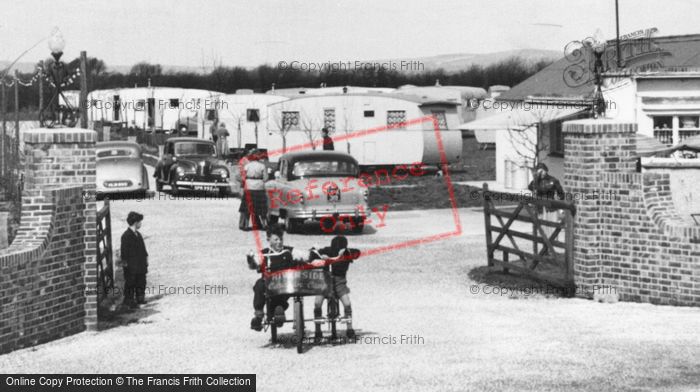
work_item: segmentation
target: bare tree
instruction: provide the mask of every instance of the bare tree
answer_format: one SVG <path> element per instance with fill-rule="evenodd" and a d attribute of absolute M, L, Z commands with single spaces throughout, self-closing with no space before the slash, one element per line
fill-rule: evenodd
<path fill-rule="evenodd" d="M 310 114 L 303 110 L 300 115 L 300 126 L 302 131 L 303 131 L 312 147 L 314 151 L 316 147 L 315 139 L 323 125 L 323 119 L 319 119 L 317 115 Z"/>
<path fill-rule="evenodd" d="M 545 107 L 541 109 L 536 109 L 525 111 L 514 111 L 508 129 L 508 138 L 514 151 L 520 159 L 522 163 L 518 165 L 521 168 L 528 168 L 533 174 L 536 166 L 542 161 L 543 153 L 549 150 L 549 143 L 545 140 L 544 133 L 544 125 L 552 121 L 555 121 L 561 109 Z"/>
<path fill-rule="evenodd" d="M 282 153 L 286 153 L 287 143 L 287 138 L 288 132 L 294 128 L 300 126 L 294 122 L 292 116 L 285 116 L 286 113 L 300 113 L 296 111 L 297 112 L 285 110 L 288 108 L 283 102 L 280 106 L 280 110 L 276 112 L 272 119 L 273 122 L 277 129 L 276 130 L 270 129 L 273 132 L 279 134 L 282 140 Z"/>

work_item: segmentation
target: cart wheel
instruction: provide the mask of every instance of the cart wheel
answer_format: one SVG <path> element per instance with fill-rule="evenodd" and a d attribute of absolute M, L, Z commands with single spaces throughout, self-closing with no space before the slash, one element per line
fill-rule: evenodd
<path fill-rule="evenodd" d="M 297 233 L 300 231 L 301 222 L 299 222 L 296 220 L 292 218 L 287 217 L 286 219 L 285 217 L 285 231 L 290 234 Z"/>
<path fill-rule="evenodd" d="M 278 343 L 277 342 L 277 327 L 275 323 L 274 322 L 270 324 L 271 338 L 271 342 L 274 344 Z"/>
<path fill-rule="evenodd" d="M 296 341 L 297 348 L 297 352 L 301 355 L 303 347 L 304 329 L 303 302 L 303 298 L 295 299 L 295 308 L 294 321 L 296 329 L 296 333 L 297 343 Z"/>

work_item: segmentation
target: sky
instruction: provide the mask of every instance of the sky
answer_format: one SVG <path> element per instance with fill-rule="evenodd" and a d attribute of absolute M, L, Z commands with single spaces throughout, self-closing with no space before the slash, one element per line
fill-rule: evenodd
<path fill-rule="evenodd" d="M 92 57 L 103 59 L 107 65 L 131 65 L 141 61 L 161 64 L 198 67 L 275 64 L 279 61 L 346 61 L 409 58 L 458 53 L 487 53 L 519 49 L 540 49 L 563 50 L 566 43 L 592 35 L 600 28 L 606 38 L 615 38 L 614 0 L 571 1 L 567 0 L 498 0 L 494 1 L 450 0 L 439 1 L 417 0 L 386 1 L 382 0 L 331 1 L 311 0 L 215 0 L 205 1 L 161 0 L 21 0 L 0 0 L 0 61 L 11 60 L 38 43 L 19 61 L 34 62 L 50 56 L 46 40 L 54 25 L 60 29 L 66 41 L 65 57 L 72 60 L 83 49 Z M 700 33 L 695 16 L 700 14 L 700 2 L 693 0 L 620 0 L 620 34 L 653 27 L 659 28 L 658 36 Z"/>

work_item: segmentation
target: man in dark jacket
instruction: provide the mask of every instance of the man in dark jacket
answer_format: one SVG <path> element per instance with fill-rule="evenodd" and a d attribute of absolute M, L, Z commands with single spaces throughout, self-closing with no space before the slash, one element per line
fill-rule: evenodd
<path fill-rule="evenodd" d="M 333 151 L 334 149 L 333 139 L 329 136 L 329 129 L 325 126 L 322 130 L 323 146 L 323 150 L 329 151 Z"/>
<path fill-rule="evenodd" d="M 143 215 L 133 211 L 128 214 L 127 219 L 129 227 L 123 234 L 121 238 L 121 256 L 124 266 L 123 266 L 125 282 L 124 293 L 124 304 L 132 308 L 138 308 L 140 304 L 146 304 L 145 297 L 146 277 L 148 266 L 148 255 L 143 238 L 139 231 L 143 219 Z"/>

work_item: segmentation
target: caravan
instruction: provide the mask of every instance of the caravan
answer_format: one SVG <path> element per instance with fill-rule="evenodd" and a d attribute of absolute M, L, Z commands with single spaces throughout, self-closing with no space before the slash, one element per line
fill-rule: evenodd
<path fill-rule="evenodd" d="M 215 117 L 216 110 L 221 104 L 218 98 L 222 93 L 205 90 L 162 87 L 143 87 L 105 90 L 95 90 L 88 95 L 88 118 L 91 123 L 97 122 L 145 130 L 152 130 L 169 132 L 180 131 L 183 125 L 187 130 L 181 133 L 193 136 L 203 137 L 207 126 Z"/>
<path fill-rule="evenodd" d="M 314 143 L 319 143 L 322 128 L 327 128 L 336 139 L 345 136 L 334 143 L 335 150 L 350 153 L 363 167 L 388 166 L 421 162 L 428 165 L 438 165 L 442 162 L 433 121 L 410 122 L 428 116 L 434 116 L 437 120 L 439 136 L 444 147 L 447 163 L 459 160 L 462 150 L 461 132 L 456 128 L 460 122 L 458 110 L 459 102 L 436 100 L 419 96 L 393 93 L 374 93 L 342 94 L 306 95 L 272 104 L 268 108 L 267 132 L 261 142 L 267 150 L 286 151 L 290 146 L 309 145 L 308 150 L 324 148 L 320 145 L 310 147 Z M 382 131 L 359 135 L 355 132 L 377 128 Z M 270 156 L 271 161 L 276 161 L 277 156 Z"/>

